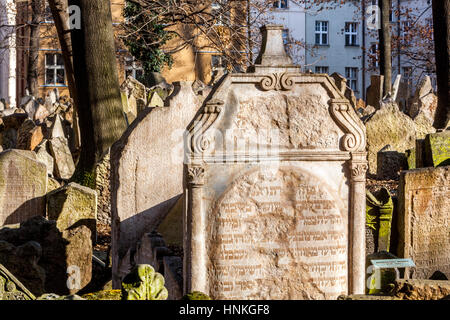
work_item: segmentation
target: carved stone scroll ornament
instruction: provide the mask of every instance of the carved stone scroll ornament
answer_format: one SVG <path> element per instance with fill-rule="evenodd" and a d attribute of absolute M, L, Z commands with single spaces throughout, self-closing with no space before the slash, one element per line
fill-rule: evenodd
<path fill-rule="evenodd" d="M 294 79 L 292 74 L 286 73 L 274 73 L 267 76 L 264 76 L 260 83 L 261 88 L 265 91 L 274 90 L 283 90 L 287 91 L 292 89 L 295 83 Z"/>
<path fill-rule="evenodd" d="M 357 117 L 355 112 L 350 105 L 347 100 L 340 101 L 340 100 L 335 99 L 331 101 L 331 105 L 330 109 L 332 115 L 335 120 L 341 127 L 344 130 L 345 134 L 341 143 L 344 151 L 364 151 L 366 144 L 366 137 L 365 128 Z"/>
<path fill-rule="evenodd" d="M 211 100 L 203 109 L 201 115 L 197 118 L 192 126 L 189 131 L 190 150 L 195 154 L 202 154 L 206 153 L 214 148 L 214 132 L 208 132 L 208 131 L 216 121 L 219 117 L 223 109 L 223 101 L 215 100 Z"/>

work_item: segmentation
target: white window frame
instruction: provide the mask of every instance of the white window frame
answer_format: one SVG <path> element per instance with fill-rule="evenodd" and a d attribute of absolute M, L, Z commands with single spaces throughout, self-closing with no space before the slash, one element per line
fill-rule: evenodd
<path fill-rule="evenodd" d="M 411 29 L 411 21 L 409 20 L 403 20 L 405 21 L 401 21 L 401 37 L 403 38 L 408 34 L 410 29 Z M 408 28 L 408 31 L 406 31 L 406 28 Z"/>
<path fill-rule="evenodd" d="M 45 23 L 49 23 L 53 24 L 54 22 L 54 20 L 51 11 L 50 7 L 47 1 L 45 1 L 44 16 L 44 21 Z"/>
<path fill-rule="evenodd" d="M 379 68 L 379 58 L 378 53 L 379 47 L 378 43 L 372 43 L 370 49 L 370 54 L 374 55 L 376 57 L 371 62 L 372 67 L 375 68 Z"/>
<path fill-rule="evenodd" d="M 315 23 L 315 44 L 318 45 L 328 45 L 329 43 L 329 23 L 328 21 L 320 20 L 316 20 Z M 323 39 L 323 35 L 326 35 L 326 40 L 324 43 Z M 319 35 L 319 38 L 320 40 L 318 44 L 317 40 L 317 35 Z"/>
<path fill-rule="evenodd" d="M 288 9 L 289 7 L 289 5 L 288 0 L 277 0 L 279 1 L 274 1 L 273 4 L 273 8 L 280 9 Z"/>
<path fill-rule="evenodd" d="M 142 75 L 144 75 L 144 71 L 143 69 L 136 60 L 132 57 L 125 57 L 125 62 L 124 67 L 126 79 L 128 77 L 127 74 L 128 71 L 131 71 L 131 75 L 134 79 L 139 80 L 136 75 L 137 71 L 143 72 L 142 73 Z M 131 65 L 127 65 L 128 62 L 131 62 Z"/>
<path fill-rule="evenodd" d="M 315 73 L 324 74 L 329 74 L 329 66 L 315 66 Z"/>
<path fill-rule="evenodd" d="M 58 59 L 57 56 L 60 55 L 62 60 L 62 53 L 56 52 L 53 53 L 46 53 L 45 56 L 45 62 L 44 60 L 45 66 L 45 86 L 65 86 L 66 84 L 66 74 L 64 66 L 64 62 L 61 66 L 57 64 Z M 63 70 L 64 78 L 63 83 L 61 83 L 57 82 L 57 76 L 58 70 Z M 53 70 L 53 80 L 52 82 L 48 82 L 47 71 L 49 70 Z M 48 64 L 48 61 L 47 56 L 49 55 L 53 55 L 53 64 Z"/>
<path fill-rule="evenodd" d="M 345 22 L 344 35 L 345 33 L 345 45 L 348 46 L 357 46 L 358 44 L 358 23 L 356 22 Z"/>
<path fill-rule="evenodd" d="M 217 17 L 215 24 L 216 26 L 220 26 L 224 25 L 224 20 L 225 22 L 227 18 L 229 21 L 229 12 L 225 12 L 221 9 L 223 8 L 222 5 L 224 4 L 225 0 L 215 0 L 215 1 L 211 3 L 211 14 L 215 17 Z"/>
<path fill-rule="evenodd" d="M 355 92 L 359 92 L 358 83 L 358 68 L 356 67 L 345 67 L 345 72 L 347 81 L 347 85 Z"/>
<path fill-rule="evenodd" d="M 211 70 L 214 71 L 221 70 L 225 70 L 226 68 L 226 62 L 223 55 L 219 53 L 215 54 L 212 54 L 211 57 Z M 213 63 L 213 61 L 216 56 L 220 61 L 220 62 L 216 67 Z"/>

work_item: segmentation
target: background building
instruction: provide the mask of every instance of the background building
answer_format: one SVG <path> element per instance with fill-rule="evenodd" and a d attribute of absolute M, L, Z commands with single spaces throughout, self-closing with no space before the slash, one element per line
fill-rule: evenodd
<path fill-rule="evenodd" d="M 267 13 L 266 23 L 277 23 L 286 26 L 283 35 L 287 49 L 296 64 L 301 65 L 305 71 L 331 74 L 335 72 L 339 73 L 348 79 L 348 84 L 354 91 L 356 96 L 365 100 L 365 92 L 370 83 L 370 75 L 379 73 L 378 30 L 370 28 L 369 23 L 371 14 L 369 6 L 377 4 L 377 0 L 349 1 L 342 5 L 335 5 L 330 9 L 324 11 L 321 5 L 311 5 L 312 1 L 303 2 L 286 0 L 274 0 Z M 408 82 L 411 92 L 424 75 L 430 75 L 434 83 L 434 49 L 432 41 L 432 13 L 430 0 L 392 0 L 393 9 L 391 16 L 393 41 L 392 80 L 400 73 L 404 81 Z M 29 43 L 29 31 L 26 27 L 16 28 L 1 27 L 0 32 L 0 98 L 4 98 L 12 105 L 25 94 Z M 174 61 L 172 68 L 164 68 L 162 73 L 168 82 L 200 80 L 208 84 L 226 71 L 226 62 L 221 53 L 211 48 L 205 40 L 200 38 L 173 55 Z M 45 18 L 40 27 L 41 38 L 39 52 L 39 93 L 42 97 L 50 90 L 58 88 L 61 94 L 68 94 L 64 67 L 56 31 L 49 9 L 47 8 Z M 120 83 L 129 75 L 139 79 L 144 71 L 123 46 L 119 38 L 120 24 L 124 21 L 123 14 L 125 0 L 111 0 L 113 23 L 116 34 L 117 59 Z M 0 0 L 0 19 L 3 25 L 25 25 L 31 21 L 31 11 L 28 1 L 14 8 L 16 0 Z M 168 42 L 167 47 L 176 47 L 179 40 L 175 39 Z M 213 3 L 211 9 L 214 14 L 217 4 Z M 187 34 L 193 30 L 179 29 Z M 220 28 L 220 16 L 216 26 Z M 259 48 L 252 48 L 256 53 Z M 216 15 L 226 14 L 222 12 Z"/>

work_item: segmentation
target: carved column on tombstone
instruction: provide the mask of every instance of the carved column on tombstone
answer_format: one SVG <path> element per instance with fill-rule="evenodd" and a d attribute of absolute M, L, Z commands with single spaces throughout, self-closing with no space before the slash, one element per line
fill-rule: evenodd
<path fill-rule="evenodd" d="M 366 217 L 365 213 L 366 195 L 365 190 L 366 172 L 368 168 L 365 152 L 352 152 L 352 158 L 350 161 L 351 181 L 350 198 L 350 215 L 349 220 L 350 224 L 349 259 L 349 290 L 350 294 L 364 294 L 365 290 L 365 255 L 365 223 Z"/>
<path fill-rule="evenodd" d="M 188 198 L 187 225 L 190 230 L 187 230 L 188 237 L 190 235 L 191 239 L 186 239 L 188 244 L 185 248 L 186 252 L 184 253 L 185 265 L 185 283 L 184 288 L 185 294 L 195 291 L 206 292 L 206 272 L 205 267 L 206 263 L 205 259 L 206 255 L 204 232 L 205 219 L 202 204 L 203 191 L 205 168 L 198 165 L 192 165 L 187 167 Z"/>

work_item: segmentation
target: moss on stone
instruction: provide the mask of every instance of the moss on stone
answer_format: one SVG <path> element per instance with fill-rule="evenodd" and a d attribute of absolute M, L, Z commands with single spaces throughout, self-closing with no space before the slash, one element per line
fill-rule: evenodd
<path fill-rule="evenodd" d="M 97 292 L 85 294 L 81 297 L 87 300 L 121 300 L 122 298 L 121 291 L 120 289 L 118 290 L 102 290 Z"/>
<path fill-rule="evenodd" d="M 212 300 L 208 295 L 198 291 L 193 291 L 195 292 L 192 292 L 183 296 L 182 300 Z"/>
<path fill-rule="evenodd" d="M 429 166 L 438 167 L 436 166 L 448 165 L 450 158 L 450 131 L 445 131 L 443 132 L 435 133 L 427 135 L 425 139 L 425 152 L 427 160 Z"/>
<path fill-rule="evenodd" d="M 144 264 L 139 264 L 122 280 L 122 300 L 166 300 L 168 297 L 168 292 L 164 285 L 164 278 L 159 272 L 155 272 L 152 266 Z"/>
<path fill-rule="evenodd" d="M 95 168 L 91 170 L 76 170 L 76 171 L 70 180 L 70 182 L 75 182 L 83 186 L 88 187 L 95 190 L 96 186 L 96 177 Z"/>

